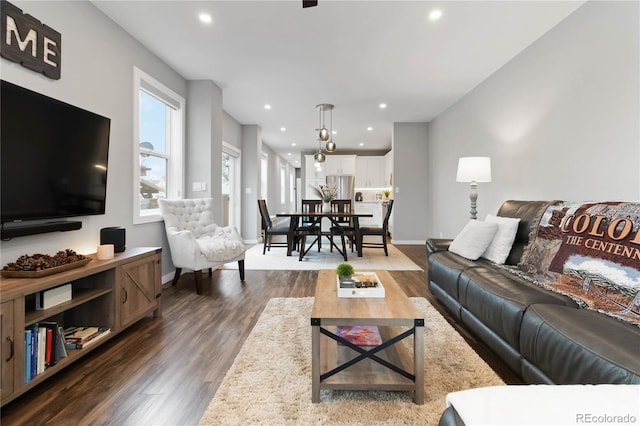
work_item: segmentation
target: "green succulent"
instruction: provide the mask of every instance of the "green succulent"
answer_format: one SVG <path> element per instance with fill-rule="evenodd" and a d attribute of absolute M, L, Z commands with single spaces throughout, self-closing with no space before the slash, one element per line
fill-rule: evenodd
<path fill-rule="evenodd" d="M 337 275 L 341 277 L 350 277 L 352 276 L 354 272 L 354 268 L 348 263 L 342 263 L 337 266 L 336 271 Z"/>

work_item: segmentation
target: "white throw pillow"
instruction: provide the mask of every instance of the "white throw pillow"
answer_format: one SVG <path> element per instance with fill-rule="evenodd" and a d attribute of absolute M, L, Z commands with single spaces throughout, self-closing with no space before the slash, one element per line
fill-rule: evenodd
<path fill-rule="evenodd" d="M 485 220 L 485 222 L 497 223 L 499 227 L 498 230 L 490 244 L 482 255 L 482 257 L 498 264 L 504 264 L 510 252 L 516 236 L 520 219 L 518 218 L 513 218 L 501 217 L 488 214 Z"/>
<path fill-rule="evenodd" d="M 478 220 L 470 220 L 452 242 L 449 247 L 449 251 L 471 260 L 477 260 L 485 251 L 493 239 L 498 229 L 498 223 L 483 222 Z"/>

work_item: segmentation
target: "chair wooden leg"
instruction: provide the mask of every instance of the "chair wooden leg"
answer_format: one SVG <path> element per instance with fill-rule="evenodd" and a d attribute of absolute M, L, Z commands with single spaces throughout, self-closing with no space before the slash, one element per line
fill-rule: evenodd
<path fill-rule="evenodd" d="M 346 246 L 344 232 L 341 236 L 342 248 L 343 256 L 345 263 L 348 259 L 347 258 L 347 255 Z"/>
<path fill-rule="evenodd" d="M 300 244 L 299 257 L 299 261 L 302 261 L 304 256 L 306 241 L 306 236 L 304 233 L 301 237 Z"/>
<path fill-rule="evenodd" d="M 212 268 L 208 268 L 208 276 L 211 277 L 212 275 Z"/>
<path fill-rule="evenodd" d="M 266 234 L 264 237 L 263 254 L 264 255 L 266 254 L 267 242 L 268 237 Z"/>
<path fill-rule="evenodd" d="M 385 256 L 388 256 L 387 245 L 387 239 L 385 234 L 382 235 L 383 242 L 383 246 L 385 254 Z"/>
<path fill-rule="evenodd" d="M 202 270 L 198 270 L 193 272 L 194 276 L 197 294 L 200 295 L 203 293 L 202 276 Z"/>
<path fill-rule="evenodd" d="M 173 280 L 172 282 L 172 286 L 176 286 L 179 278 L 181 274 L 181 268 L 176 268 Z"/>
<path fill-rule="evenodd" d="M 245 267 L 244 260 L 239 260 L 238 262 L 238 266 L 240 278 L 241 281 L 245 281 Z"/>

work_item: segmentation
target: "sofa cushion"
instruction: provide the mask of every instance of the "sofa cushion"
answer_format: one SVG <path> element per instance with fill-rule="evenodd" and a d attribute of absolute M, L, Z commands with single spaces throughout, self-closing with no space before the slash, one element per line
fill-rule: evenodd
<path fill-rule="evenodd" d="M 485 265 L 488 266 L 489 262 L 483 258 L 476 261 L 472 261 L 447 251 L 438 252 L 430 254 L 428 258 L 428 268 L 427 266 L 428 279 L 457 300 L 459 298 L 458 289 L 458 279 L 461 273 L 467 269 Z"/>
<path fill-rule="evenodd" d="M 498 230 L 498 225 L 495 223 L 484 222 L 476 220 L 470 220 L 458 235 L 454 238 L 449 247 L 449 251 L 471 260 L 477 260 L 484 252 L 490 244 Z"/>
<path fill-rule="evenodd" d="M 520 220 L 519 218 L 508 218 L 496 216 L 489 214 L 486 217 L 485 222 L 494 223 L 498 224 L 498 229 L 491 242 L 481 257 L 485 258 L 497 264 L 504 264 L 510 252 L 514 242 Z"/>
<path fill-rule="evenodd" d="M 520 340 L 521 354 L 531 363 L 535 365 L 556 384 L 596 384 L 600 383 L 621 384 L 640 384 L 640 328 L 594 311 L 549 304 L 533 304 L 526 312 L 523 319 Z"/>
<path fill-rule="evenodd" d="M 520 328 L 523 315 L 529 305 L 536 303 L 546 303 L 572 306 L 578 308 L 573 300 L 565 296 L 543 289 L 507 272 L 490 267 L 476 267 L 465 270 L 461 275 L 458 281 L 459 302 L 465 308 L 514 348 L 519 350 L 520 340 Z"/>

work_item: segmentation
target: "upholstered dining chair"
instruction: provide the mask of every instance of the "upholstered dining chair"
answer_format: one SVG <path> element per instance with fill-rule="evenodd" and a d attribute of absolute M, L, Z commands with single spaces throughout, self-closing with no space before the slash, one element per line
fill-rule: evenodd
<path fill-rule="evenodd" d="M 382 227 L 360 227 L 359 238 L 358 243 L 360 247 L 379 248 L 383 248 L 384 250 L 385 256 L 388 256 L 387 242 L 388 230 L 388 224 L 392 209 L 394 200 L 388 201 L 387 211 L 384 218 Z M 366 236 L 381 236 L 382 240 L 381 242 L 364 242 L 363 239 Z"/>
<path fill-rule="evenodd" d="M 219 227 L 214 220 L 214 204 L 212 198 L 200 199 L 178 199 L 174 200 L 160 199 L 159 204 L 160 210 L 163 217 L 171 254 L 172 261 L 176 269 L 172 285 L 176 285 L 183 268 L 193 270 L 197 294 L 202 294 L 202 281 L 201 270 L 207 268 L 210 276 L 212 272 L 211 268 L 227 263 L 237 261 L 239 269 L 240 280 L 244 282 L 244 261 L 246 248 L 240 235 L 235 227 Z"/>
<path fill-rule="evenodd" d="M 346 216 L 338 216 L 333 218 L 333 223 L 330 229 L 329 238 L 331 242 L 331 246 L 330 250 L 333 251 L 333 244 L 334 246 L 333 237 L 335 236 L 339 236 L 341 240 L 343 252 L 346 256 L 346 250 L 345 237 L 349 240 L 352 253 L 355 242 L 355 229 L 353 226 L 351 218 Z M 352 211 L 352 201 L 348 199 L 331 200 L 331 209 L 332 213 L 343 213 Z"/>
<path fill-rule="evenodd" d="M 302 216 L 299 226 L 296 227 L 296 236 L 300 238 L 299 258 L 300 262 L 315 243 L 317 245 L 319 252 L 321 248 L 321 238 L 322 236 L 321 223 L 318 217 L 310 216 Z M 322 208 L 322 200 L 302 199 L 302 212 L 306 213 L 313 212 L 321 212 Z M 306 236 L 314 236 L 315 238 L 308 248 L 306 248 Z"/>
<path fill-rule="evenodd" d="M 271 247 L 288 247 L 287 241 L 283 242 L 272 242 L 272 236 L 287 236 L 289 230 L 289 226 L 282 226 L 274 227 L 267 207 L 266 200 L 259 198 L 258 203 L 259 209 L 262 219 L 264 235 L 263 255 L 266 254 L 267 248 L 270 252 Z"/>

